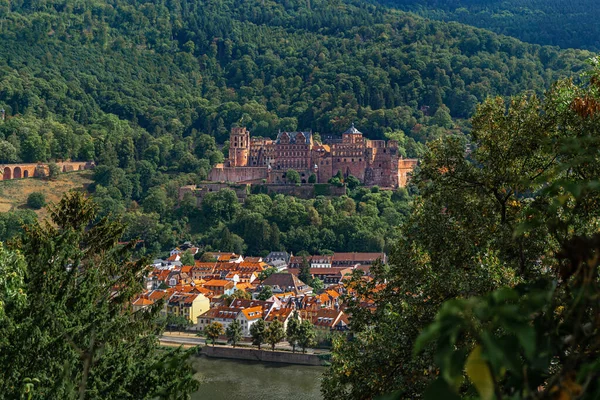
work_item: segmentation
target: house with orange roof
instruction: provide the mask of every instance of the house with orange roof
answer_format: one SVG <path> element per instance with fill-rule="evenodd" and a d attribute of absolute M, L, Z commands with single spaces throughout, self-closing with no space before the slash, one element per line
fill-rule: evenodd
<path fill-rule="evenodd" d="M 247 308 L 259 306 L 263 307 L 263 315 L 267 315 L 273 308 L 277 308 L 281 306 L 281 303 L 268 300 L 264 301 L 263 300 L 245 299 L 238 298 L 232 300 L 229 305 L 230 307 L 241 308 Z"/>
<path fill-rule="evenodd" d="M 349 323 L 347 315 L 341 310 L 321 309 L 312 318 L 312 322 L 316 329 L 333 331 L 334 330 L 341 331 L 345 331 L 349 329 L 348 326 Z"/>
<path fill-rule="evenodd" d="M 191 275 L 193 279 L 203 279 L 214 274 L 217 263 L 215 262 L 207 262 L 195 261 L 195 265 L 191 269 Z"/>
<path fill-rule="evenodd" d="M 181 257 L 178 253 L 176 253 L 174 254 L 169 256 L 166 260 L 168 262 L 175 262 L 180 261 Z"/>
<path fill-rule="evenodd" d="M 233 294 L 234 290 L 234 283 L 235 282 L 221 279 L 213 279 L 206 282 L 203 286 L 204 287 L 212 292 L 217 296 L 225 295 L 229 295 Z"/>
<path fill-rule="evenodd" d="M 193 293 L 175 292 L 169 299 L 166 305 L 168 314 L 186 317 L 193 325 L 193 329 L 197 329 L 196 323 L 199 316 L 209 310 L 210 306 L 209 299 L 201 293 Z"/>
<path fill-rule="evenodd" d="M 191 276 L 191 273 L 193 266 L 182 266 L 180 269 L 181 272 L 184 273 L 185 273 Z"/>
<path fill-rule="evenodd" d="M 214 259 L 218 262 L 230 262 L 239 263 L 243 261 L 243 257 L 240 255 L 234 253 L 218 252 L 207 252 L 205 254 Z"/>
<path fill-rule="evenodd" d="M 206 326 L 214 322 L 220 323 L 223 327 L 225 329 L 234 321 L 236 320 L 238 315 L 242 310 L 241 308 L 234 308 L 223 306 L 213 308 L 200 315 L 197 319 L 197 330 L 204 330 Z"/>
<path fill-rule="evenodd" d="M 142 295 L 135 299 L 132 303 L 132 308 L 133 312 L 137 312 L 148 308 L 155 304 L 155 302 L 151 300 L 146 296 L 148 295 Z"/>
<path fill-rule="evenodd" d="M 253 290 L 255 286 L 247 282 L 240 282 L 236 284 L 234 286 L 236 290 L 248 291 L 249 292 Z"/>
<path fill-rule="evenodd" d="M 287 328 L 287 324 L 293 313 L 295 309 L 282 307 L 282 308 L 273 309 L 265 318 L 265 323 L 268 325 L 277 319 L 283 324 L 285 331 Z"/>
<path fill-rule="evenodd" d="M 242 328 L 242 335 L 246 337 L 251 336 L 250 331 L 251 326 L 259 320 L 263 318 L 263 307 L 259 305 L 258 306 L 246 308 L 241 309 L 236 318 L 239 322 Z"/>
<path fill-rule="evenodd" d="M 263 261 L 263 258 L 261 257 L 245 257 L 243 262 L 260 263 L 264 262 Z"/>

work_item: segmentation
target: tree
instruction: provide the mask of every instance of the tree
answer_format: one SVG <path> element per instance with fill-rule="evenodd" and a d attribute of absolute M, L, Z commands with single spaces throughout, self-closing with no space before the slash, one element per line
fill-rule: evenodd
<path fill-rule="evenodd" d="M 286 171 L 285 178 L 288 183 L 293 184 L 299 184 L 301 183 L 301 179 L 300 174 L 295 170 L 291 169 Z"/>
<path fill-rule="evenodd" d="M 33 192 L 28 196 L 27 201 L 27 206 L 33 209 L 40 209 L 46 205 L 45 195 L 43 193 L 39 192 Z"/>
<path fill-rule="evenodd" d="M 360 180 L 352 175 L 349 175 L 346 179 L 346 183 L 349 189 L 352 190 L 361 185 L 361 184 Z"/>
<path fill-rule="evenodd" d="M 17 294 L 1 300 L 10 307 L 4 307 L 0 333 L 4 339 L 0 343 L 0 361 L 5 367 L 0 370 L 0 392 L 11 398 L 18 398 L 26 379 L 35 383 L 35 396 L 52 399 L 85 398 L 87 394 L 103 392 L 106 397 L 121 397 L 124 392 L 133 398 L 164 397 L 164 391 L 177 390 L 181 393 L 189 393 L 197 388 L 197 383 L 192 377 L 192 369 L 185 364 L 190 352 L 179 350 L 160 350 L 156 337 L 165 328 L 158 322 L 162 301 L 142 313 L 131 313 L 131 301 L 143 290 L 140 278 L 146 270 L 147 261 L 132 259 L 133 243 L 123 246 L 117 246 L 124 230 L 120 222 L 107 219 L 97 219 L 97 206 L 78 192 L 70 192 L 50 210 L 51 221 L 37 222 L 29 226 L 15 246 L 14 255 L 0 253 L 2 269 L 9 267 L 12 275 L 0 277 L 0 297 L 20 286 Z M 111 387 L 106 386 L 106 376 L 113 376 Z M 174 372 L 179 368 L 184 368 L 179 375 Z M 115 368 L 119 368 L 119 374 L 115 376 Z M 26 274 L 20 275 L 23 266 Z"/>
<path fill-rule="evenodd" d="M 235 289 L 232 295 L 231 294 L 232 299 L 244 299 L 248 300 L 251 299 L 251 294 L 244 290 L 236 289 Z"/>
<path fill-rule="evenodd" d="M 322 292 L 324 288 L 324 284 L 323 281 L 318 278 L 314 278 L 316 279 L 313 279 L 310 285 L 316 293 L 318 293 Z"/>
<path fill-rule="evenodd" d="M 181 255 L 181 260 L 180 258 L 181 263 L 185 266 L 191 266 L 195 265 L 195 262 L 194 257 L 190 252 L 186 251 L 184 251 Z"/>
<path fill-rule="evenodd" d="M 265 342 L 266 336 L 266 329 L 264 319 L 260 319 L 250 326 L 250 332 L 252 339 L 252 344 L 257 346 L 260 351 L 261 344 Z"/>
<path fill-rule="evenodd" d="M 298 278 L 303 282 L 310 286 L 312 282 L 312 277 L 311 273 L 310 264 L 306 256 L 303 256 L 302 259 L 301 265 L 299 269 Z"/>
<path fill-rule="evenodd" d="M 181 331 L 187 329 L 191 324 L 190 320 L 186 317 L 182 315 L 180 315 L 168 314 L 166 320 L 167 327 L 171 330 L 171 328 L 175 328 L 175 330 Z"/>
<path fill-rule="evenodd" d="M 585 383 L 597 378 L 598 347 L 585 327 L 594 325 L 600 312 L 598 303 L 590 304 L 597 294 L 597 258 L 592 256 L 600 246 L 597 231 L 588 227 L 600 219 L 600 193 L 595 182 L 599 173 L 600 71 L 594 70 L 588 84 L 577 86 L 571 81 L 557 82 L 543 100 L 527 94 L 509 100 L 491 99 L 481 104 L 472 121 L 471 152 L 465 152 L 465 139 L 447 136 L 431 142 L 415 180 L 419 193 L 411 217 L 402 227 L 404 237 L 390 254 L 390 266 L 373 265 L 369 283 L 355 270 L 351 283 L 354 293 L 348 301 L 353 341 L 347 342 L 339 338 L 334 339 L 332 364 L 321 385 L 325 398 L 366 398 L 400 390 L 403 397 L 416 397 L 429 392 L 449 399 L 478 392 L 481 398 L 543 398 L 566 395 L 567 390 L 575 391 L 580 398 L 594 398 L 598 393 Z M 367 300 L 375 307 L 360 307 Z"/>
<path fill-rule="evenodd" d="M 283 324 L 276 318 L 268 326 L 265 331 L 265 339 L 267 343 L 271 345 L 272 351 L 274 351 L 276 344 L 282 341 L 285 337 L 285 333 L 283 328 Z"/>
<path fill-rule="evenodd" d="M 212 323 L 206 326 L 204 330 L 206 334 L 206 335 L 211 341 L 214 348 L 216 341 L 219 337 L 220 336 L 224 334 L 224 330 L 223 325 L 217 322 L 212 322 Z"/>
<path fill-rule="evenodd" d="M 242 328 L 240 323 L 237 319 L 228 325 L 228 326 L 225 332 L 229 343 L 231 343 L 234 348 L 235 348 L 236 344 L 242 339 Z"/>
<path fill-rule="evenodd" d="M 295 348 L 298 343 L 299 339 L 299 333 L 300 321 L 299 316 L 297 311 L 295 310 L 292 315 L 287 324 L 286 333 L 286 339 L 293 349 L 294 354 L 295 352 Z"/>
<path fill-rule="evenodd" d="M 298 328 L 298 345 L 302 348 L 302 352 L 305 353 L 307 348 L 314 345 L 315 341 L 315 335 L 316 337 L 315 329 L 312 323 L 308 320 L 303 320 Z"/>
<path fill-rule="evenodd" d="M 48 179 L 53 180 L 59 179 L 58 178 L 61 173 L 61 170 L 59 166 L 55 163 L 54 162 L 50 162 L 49 164 L 48 162 Z"/>
<path fill-rule="evenodd" d="M 269 267 L 259 273 L 258 279 L 261 281 L 263 281 L 273 274 L 278 272 L 277 268 L 273 267 Z"/>
<path fill-rule="evenodd" d="M 262 287 L 260 293 L 259 291 L 258 300 L 264 301 L 272 297 L 273 296 L 273 292 L 271 286 L 267 285 L 266 285 Z"/>
<path fill-rule="evenodd" d="M 308 183 L 313 184 L 317 183 L 317 176 L 313 173 L 309 176 L 308 181 Z"/>

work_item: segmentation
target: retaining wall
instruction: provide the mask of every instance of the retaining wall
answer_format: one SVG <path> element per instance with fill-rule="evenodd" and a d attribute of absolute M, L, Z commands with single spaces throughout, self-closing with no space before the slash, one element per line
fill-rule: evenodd
<path fill-rule="evenodd" d="M 221 347 L 203 346 L 201 352 L 204 356 L 215 358 L 237 359 L 244 360 L 267 362 L 281 363 L 303 365 L 320 366 L 326 363 L 317 355 L 276 351 L 238 348 Z"/>

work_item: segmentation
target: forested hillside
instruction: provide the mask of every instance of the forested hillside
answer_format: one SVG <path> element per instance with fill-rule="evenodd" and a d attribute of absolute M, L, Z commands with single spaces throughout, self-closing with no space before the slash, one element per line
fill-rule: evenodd
<path fill-rule="evenodd" d="M 596 0 L 432 0 L 381 0 L 380 3 L 389 5 L 407 11 L 411 11 L 428 18 L 446 21 L 455 21 L 491 30 L 497 33 L 508 35 L 527 42 L 545 45 L 559 46 L 563 48 L 578 48 L 600 51 L 600 27 L 598 23 L 600 16 L 600 9 Z"/>
<path fill-rule="evenodd" d="M 478 102 L 491 95 L 512 95 L 527 89 L 539 93 L 558 77 L 575 75 L 584 68 L 587 52 L 541 47 L 466 26 L 427 21 L 417 17 L 358 1 L 290 1 L 246 0 L 144 2 L 135 0 L 85 1 L 4 2 L 0 14 L 0 106 L 6 110 L 6 121 L 0 124 L 0 162 L 66 159 L 95 160 L 99 165 L 92 188 L 104 214 L 126 215 L 130 227 L 127 238 L 145 235 L 148 247 L 157 252 L 191 236 L 201 243 L 213 245 L 225 226 L 244 240 L 253 241 L 252 232 L 242 229 L 233 215 L 210 221 L 172 209 L 177 202 L 177 187 L 204 179 L 212 164 L 222 161 L 231 124 L 242 123 L 256 135 L 273 136 L 277 131 L 309 128 L 321 133 L 340 133 L 353 122 L 371 139 L 389 136 L 399 139 L 405 156 L 421 156 L 425 142 L 449 133 L 469 130 L 467 120 Z M 334 238 L 311 244 L 311 249 L 342 249 L 361 235 L 360 229 L 377 221 L 362 221 L 344 233 L 339 219 L 321 221 L 320 214 L 302 219 L 301 233 L 281 230 L 281 246 L 304 247 L 305 243 L 295 237 L 332 237 L 324 228 L 335 227 Z M 376 199 L 362 206 L 361 194 L 337 209 L 339 218 L 363 213 L 370 218 L 384 218 L 388 200 Z M 371 249 L 378 249 L 392 237 L 386 224 L 380 224 Z M 262 213 L 268 226 L 278 220 L 269 213 Z M 302 205 L 304 216 L 313 213 L 310 202 Z M 404 200 L 392 208 L 400 211 L 407 205 Z"/>

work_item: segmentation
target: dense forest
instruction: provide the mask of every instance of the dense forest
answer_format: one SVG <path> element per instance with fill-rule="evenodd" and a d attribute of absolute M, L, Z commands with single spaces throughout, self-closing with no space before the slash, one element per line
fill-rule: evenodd
<path fill-rule="evenodd" d="M 600 28 L 597 22 L 600 17 L 600 11 L 596 0 L 580 0 L 576 1 L 562 0 L 379 0 L 379 2 L 406 11 L 410 11 L 422 16 L 436 20 L 455 21 L 487 29 L 497 33 L 511 36 L 527 42 L 543 45 L 558 46 L 562 48 L 579 48 L 594 51 L 600 51 Z"/>
<path fill-rule="evenodd" d="M 523 90 L 541 93 L 557 77 L 572 76 L 585 68 L 586 52 L 537 46 L 470 27 L 436 22 L 358 1 L 199 1 L 139 2 L 134 0 L 66 2 L 12 2 L 2 6 L 0 14 L 0 105 L 5 111 L 5 121 L 0 124 L 0 162 L 31 162 L 63 159 L 94 160 L 98 166 L 91 189 L 104 215 L 124 216 L 130 226 L 127 237 L 144 236 L 147 251 L 160 252 L 188 238 L 221 247 L 211 230 L 224 228 L 246 241 L 253 241 L 232 216 L 202 224 L 202 217 L 177 211 L 177 187 L 202 181 L 213 164 L 223 161 L 230 126 L 243 123 L 256 135 L 273 136 L 278 130 L 309 129 L 322 134 L 340 133 L 353 122 L 370 138 L 390 137 L 399 140 L 404 155 L 417 158 L 423 154 L 425 143 L 445 135 L 469 133 L 468 119 L 478 102 L 491 95 L 511 95 Z M 402 212 L 405 202 L 389 206 L 390 196 L 376 193 L 367 202 L 352 194 L 343 206 L 332 204 L 338 217 L 367 215 L 374 220 L 349 223 L 354 231 L 344 231 L 344 225 L 324 217 L 324 224 L 311 222 L 306 216 L 315 207 L 312 203 L 296 201 L 304 210 L 297 225 L 288 232 L 287 223 L 264 213 L 268 226 L 282 222 L 280 247 L 296 251 L 306 245 L 310 251 L 351 249 L 378 250 L 388 245 L 397 216 L 383 217 L 393 210 Z M 19 210 L 1 216 L 0 233 L 3 240 L 16 235 L 15 223 L 31 221 L 31 212 Z M 378 237 L 361 243 L 354 239 L 363 226 Z M 268 248 L 244 243 L 241 248 L 263 253 Z M 295 239 L 307 235 L 324 239 L 310 241 Z M 331 214 L 328 205 L 318 216 Z M 371 229 L 373 221 L 382 229 Z"/>
<path fill-rule="evenodd" d="M 464 138 L 449 136 L 431 142 L 414 182 L 420 189 L 410 216 L 402 228 L 404 236 L 395 245 L 388 265 L 372 268 L 373 279 L 365 279 L 357 270 L 351 283 L 352 293 L 346 297 L 351 315 L 352 341 L 338 339 L 334 345 L 332 362 L 321 387 L 326 399 L 371 399 L 387 393 L 389 399 L 550 399 L 598 399 L 600 395 L 600 288 L 599 283 L 600 223 L 600 58 L 593 59 L 595 69 L 582 86 L 563 79 L 542 97 L 525 94 L 508 99 L 496 98 L 484 102 L 473 117 L 472 152 L 464 153 Z"/>

